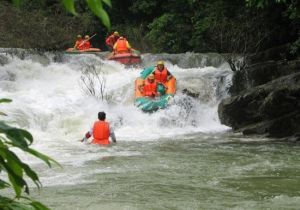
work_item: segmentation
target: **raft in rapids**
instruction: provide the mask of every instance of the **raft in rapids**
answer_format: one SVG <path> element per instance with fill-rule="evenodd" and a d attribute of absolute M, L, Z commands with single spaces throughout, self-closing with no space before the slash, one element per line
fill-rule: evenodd
<path fill-rule="evenodd" d="M 154 71 L 155 67 L 148 67 L 150 68 L 146 68 L 140 73 L 140 77 L 138 77 L 135 81 L 135 106 L 136 106 L 140 109 L 145 112 L 152 112 L 156 111 L 160 109 L 165 109 L 170 103 L 171 99 L 172 99 L 176 92 L 176 78 L 173 76 L 166 84 L 167 89 L 164 95 L 159 96 L 154 98 L 148 97 L 145 96 L 141 91 L 140 86 L 143 86 L 145 80 L 148 76 L 150 74 Z M 158 92 L 160 92 L 160 89 L 163 88 L 162 85 L 158 85 Z"/>

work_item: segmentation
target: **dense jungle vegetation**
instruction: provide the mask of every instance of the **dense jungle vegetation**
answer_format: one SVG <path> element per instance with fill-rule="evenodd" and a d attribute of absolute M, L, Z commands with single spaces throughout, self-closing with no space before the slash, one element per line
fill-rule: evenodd
<path fill-rule="evenodd" d="M 112 8 L 103 5 L 110 17 L 112 28 L 108 31 L 92 13 L 84 0 L 75 0 L 75 7 L 78 17 L 67 12 L 60 0 L 23 0 L 20 9 L 16 8 L 12 5 L 10 0 L 2 0 L 0 4 L 0 47 L 10 47 L 35 48 L 51 50 L 56 49 L 64 49 L 73 45 L 74 39 L 77 34 L 98 34 L 92 41 L 93 46 L 105 49 L 104 41 L 106 36 L 116 30 L 127 37 L 134 47 L 144 52 L 155 52 L 179 53 L 188 51 L 199 52 L 215 52 L 224 53 L 233 52 L 237 53 L 254 52 L 289 43 L 289 48 L 293 54 L 298 50 L 300 41 L 299 36 L 300 21 L 299 2 L 295 0 L 247 0 L 243 1 L 237 0 L 208 0 L 204 1 L 196 0 L 168 0 L 164 1 L 154 0 L 112 0 Z"/>

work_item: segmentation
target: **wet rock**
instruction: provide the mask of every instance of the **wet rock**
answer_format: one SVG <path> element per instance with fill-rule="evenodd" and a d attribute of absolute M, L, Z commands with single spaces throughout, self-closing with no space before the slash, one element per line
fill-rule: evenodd
<path fill-rule="evenodd" d="M 192 92 L 192 91 L 185 88 L 185 89 L 182 90 L 182 93 L 194 98 L 198 98 L 199 97 L 199 93 Z"/>
<path fill-rule="evenodd" d="M 261 81 L 267 78 L 256 79 L 252 77 L 253 83 L 238 93 L 234 96 L 223 100 L 219 105 L 218 111 L 221 122 L 226 125 L 231 126 L 233 130 L 242 132 L 247 135 L 252 134 L 258 134 L 276 137 L 294 136 L 300 133 L 300 71 L 299 60 L 295 60 L 284 65 L 280 62 L 278 63 L 276 72 L 273 80 L 269 77 L 270 81 L 262 85 L 257 85 Z M 265 71 L 263 74 L 262 71 L 260 77 L 263 77 L 265 73 L 267 77 L 272 73 Z M 279 76 L 280 74 L 286 76 Z"/>
<path fill-rule="evenodd" d="M 300 71 L 300 60 L 296 60 L 290 61 L 285 60 L 281 61 L 269 61 L 252 65 L 243 71 L 237 71 L 233 77 L 232 82 L 234 83 L 230 89 L 231 94 L 235 95 L 244 90 L 268 83 L 269 82 L 276 79 L 290 74 L 295 73 Z"/>
<path fill-rule="evenodd" d="M 0 65 L 4 65 L 8 63 L 8 58 L 5 56 L 0 54 Z"/>

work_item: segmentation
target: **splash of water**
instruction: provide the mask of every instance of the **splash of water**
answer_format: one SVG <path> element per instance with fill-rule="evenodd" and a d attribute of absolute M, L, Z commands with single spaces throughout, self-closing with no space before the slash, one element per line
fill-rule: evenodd
<path fill-rule="evenodd" d="M 81 138 L 96 119 L 98 111 L 105 111 L 107 115 L 107 120 L 113 124 L 118 141 L 153 141 L 163 138 L 174 139 L 183 138 L 187 134 L 203 132 L 203 133 L 224 131 L 228 128 L 220 124 L 217 115 L 217 106 L 221 98 L 225 96 L 231 80 L 231 71 L 218 56 L 200 54 L 167 55 L 161 56 L 167 59 L 166 66 L 177 79 L 178 90 L 171 106 L 167 109 L 151 114 L 146 114 L 137 109 L 133 104 L 134 96 L 134 81 L 139 74 L 142 67 L 126 68 L 122 65 L 115 62 L 103 60 L 103 56 L 89 55 L 69 55 L 48 53 L 36 54 L 22 50 L 23 54 L 14 52 L 4 53 L 2 48 L 1 56 L 5 58 L 5 62 L 0 68 L 0 81 L 1 97 L 14 99 L 12 104 L 3 106 L 2 110 L 10 114 L 8 120 L 17 125 L 27 129 L 35 135 L 35 147 L 53 155 L 60 152 L 65 148 L 78 147 L 79 143 L 76 140 Z M 102 100 L 98 93 L 100 87 L 95 84 L 95 90 L 97 94 L 88 94 L 82 82 L 83 73 L 92 67 L 95 71 L 100 71 L 105 81 L 105 100 Z M 159 55 L 146 54 L 143 58 L 145 64 L 154 65 Z M 190 97 L 185 91 L 193 92 L 195 97 Z"/>

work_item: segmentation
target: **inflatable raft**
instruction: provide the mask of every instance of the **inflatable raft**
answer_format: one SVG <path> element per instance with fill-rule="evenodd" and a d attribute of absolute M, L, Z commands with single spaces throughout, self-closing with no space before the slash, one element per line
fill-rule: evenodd
<path fill-rule="evenodd" d="M 132 65 L 141 63 L 141 59 L 140 52 L 136 50 L 132 51 L 134 52 L 129 53 L 113 54 L 112 54 L 106 59 L 111 60 L 113 60 L 121 63 L 125 65 Z"/>
<path fill-rule="evenodd" d="M 66 51 L 66 53 L 73 54 L 89 54 L 93 53 L 91 54 L 97 53 L 102 51 L 98 48 L 91 48 L 83 50 L 79 50 L 72 48 L 68 48 Z"/>
<path fill-rule="evenodd" d="M 176 92 L 176 78 L 173 76 L 166 84 L 167 89 L 165 93 L 159 97 L 157 97 L 153 98 L 144 96 L 143 91 L 142 93 L 141 88 L 144 84 L 144 82 L 148 75 L 152 73 L 153 72 L 155 67 L 150 67 L 143 70 L 140 75 L 135 81 L 135 105 L 143 111 L 146 112 L 153 112 L 158 110 L 159 109 L 163 109 L 167 107 L 170 103 L 171 99 L 172 99 Z M 158 92 L 160 92 L 160 89 L 165 89 L 161 86 L 163 85 L 158 85 Z"/>

